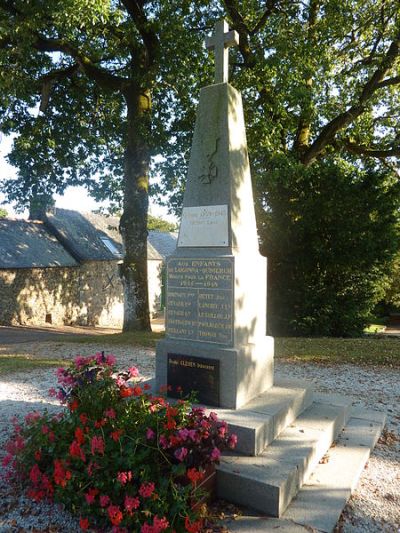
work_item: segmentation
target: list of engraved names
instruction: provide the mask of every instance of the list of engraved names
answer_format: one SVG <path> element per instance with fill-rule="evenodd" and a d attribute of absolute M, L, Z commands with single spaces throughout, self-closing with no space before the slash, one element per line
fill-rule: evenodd
<path fill-rule="evenodd" d="M 229 345 L 233 344 L 233 270 L 234 266 L 233 258 L 203 259 L 185 258 L 172 258 L 168 261 L 167 272 L 167 311 L 166 322 L 167 334 L 171 337 Z"/>

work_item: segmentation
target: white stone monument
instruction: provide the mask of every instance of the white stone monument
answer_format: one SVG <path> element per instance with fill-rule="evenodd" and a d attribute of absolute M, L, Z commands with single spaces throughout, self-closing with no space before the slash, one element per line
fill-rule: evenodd
<path fill-rule="evenodd" d="M 227 23 L 223 20 L 216 23 L 214 36 L 208 40 L 207 46 L 215 51 L 215 83 L 201 90 L 187 179 L 177 250 L 167 263 L 167 288 L 166 339 L 160 342 L 157 349 L 157 384 L 171 384 L 169 373 L 180 368 L 177 379 L 182 379 L 189 388 L 193 379 L 189 369 L 203 363 L 196 358 L 211 359 L 216 375 L 204 375 L 196 386 L 214 388 L 212 405 L 236 409 L 273 385 L 273 339 L 266 336 L 266 259 L 259 254 L 259 249 L 241 95 L 228 82 L 228 48 L 238 43 L 238 33 L 228 30 Z"/>

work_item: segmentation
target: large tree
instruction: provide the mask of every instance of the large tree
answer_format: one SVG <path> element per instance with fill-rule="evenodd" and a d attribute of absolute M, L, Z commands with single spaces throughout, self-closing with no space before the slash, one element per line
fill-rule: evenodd
<path fill-rule="evenodd" d="M 124 330 L 150 328 L 147 289 L 147 222 L 150 158 L 169 137 L 163 126 L 168 123 L 167 102 L 181 98 L 176 87 L 190 85 L 195 77 L 194 58 L 200 55 L 202 35 L 196 31 L 202 19 L 201 7 L 209 2 L 125 0 L 55 0 L 49 3 L 38 0 L 0 0 L 0 120 L 3 133 L 17 133 L 9 160 L 18 170 L 17 179 L 9 180 L 4 188 L 9 200 L 17 201 L 22 206 L 48 198 L 55 192 L 62 193 L 66 186 L 84 183 L 98 199 L 106 197 L 123 206 L 120 227 L 125 249 L 125 255 L 121 271 L 125 294 Z"/>
<path fill-rule="evenodd" d="M 348 334 L 360 328 L 374 302 L 382 292 L 383 281 L 398 243 L 398 182 L 400 147 L 398 128 L 400 113 L 400 36 L 399 3 L 395 0 L 310 0 L 304 1 L 272 0 L 220 0 L 220 10 L 240 36 L 239 52 L 233 62 L 233 84 L 243 91 L 251 162 L 258 206 L 260 234 L 264 251 L 269 258 L 270 286 L 273 316 L 285 331 L 338 334 Z M 164 174 L 167 192 L 173 190 L 169 205 L 179 205 L 183 187 L 173 187 L 179 165 L 177 154 L 169 154 Z M 348 325 L 340 321 L 340 307 L 347 307 Z M 320 228 L 325 231 L 325 240 L 310 238 Z M 320 284 L 318 295 L 311 292 L 318 278 Z M 347 245 L 348 253 L 342 254 Z"/>

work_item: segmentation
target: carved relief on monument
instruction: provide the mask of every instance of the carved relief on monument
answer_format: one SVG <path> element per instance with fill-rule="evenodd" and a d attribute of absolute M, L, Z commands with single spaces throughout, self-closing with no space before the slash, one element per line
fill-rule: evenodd
<path fill-rule="evenodd" d="M 209 184 L 217 177 L 218 173 L 218 168 L 216 162 L 216 157 L 218 150 L 219 138 L 216 138 L 214 142 L 210 141 L 209 146 L 205 148 L 205 155 L 206 161 L 201 166 L 200 173 L 198 176 L 199 181 L 204 184 Z"/>

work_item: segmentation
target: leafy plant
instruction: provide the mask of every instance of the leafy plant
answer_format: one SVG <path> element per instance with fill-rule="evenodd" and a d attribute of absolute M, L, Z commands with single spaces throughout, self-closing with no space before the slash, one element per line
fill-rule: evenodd
<path fill-rule="evenodd" d="M 71 511 L 80 515 L 80 529 L 111 526 L 115 532 L 138 531 L 142 533 L 177 532 L 199 532 L 202 527 L 202 518 L 195 504 L 202 495 L 198 485 L 208 466 L 217 463 L 223 448 L 234 448 L 237 436 L 228 434 L 227 423 L 218 420 L 214 412 L 207 415 L 201 407 L 191 407 L 189 400 L 179 400 L 171 406 L 163 396 L 148 394 L 149 385 L 140 383 L 138 370 L 134 367 L 125 372 L 115 372 L 115 357 L 101 353 L 88 357 L 77 357 L 71 369 L 59 368 L 57 372 L 59 385 L 58 390 L 50 390 L 68 409 L 56 415 L 31 413 L 26 417 L 24 426 L 15 421 L 13 437 L 8 444 L 4 466 L 8 465 L 10 478 L 23 480 L 27 487 L 27 494 L 37 502 L 45 498 L 64 503 Z"/>

